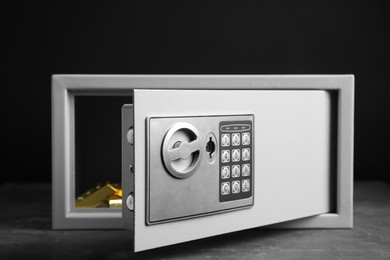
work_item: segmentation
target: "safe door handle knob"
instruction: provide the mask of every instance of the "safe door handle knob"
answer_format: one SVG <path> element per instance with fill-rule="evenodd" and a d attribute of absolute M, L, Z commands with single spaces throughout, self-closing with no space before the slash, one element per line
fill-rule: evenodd
<path fill-rule="evenodd" d="M 173 161 L 173 160 L 182 159 L 187 159 L 191 154 L 200 150 L 200 143 L 198 139 L 195 140 L 190 142 L 185 141 L 181 142 L 180 141 L 176 144 L 177 148 L 172 148 L 174 149 L 168 150 L 168 160 Z"/>
<path fill-rule="evenodd" d="M 200 165 L 203 153 L 203 149 L 201 149 L 201 144 L 199 131 L 192 124 L 184 122 L 179 122 L 172 125 L 167 132 L 164 138 L 162 149 L 162 154 L 164 165 L 169 173 L 173 176 L 180 179 L 187 178 L 194 174 Z"/>

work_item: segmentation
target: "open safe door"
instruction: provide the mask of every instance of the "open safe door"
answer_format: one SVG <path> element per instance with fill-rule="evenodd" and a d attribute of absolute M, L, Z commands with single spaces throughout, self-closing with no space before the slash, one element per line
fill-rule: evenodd
<path fill-rule="evenodd" d="M 188 90 L 134 89 L 134 104 L 122 107 L 122 175 L 123 197 L 122 219 L 125 228 L 132 232 L 134 252 L 236 231 L 279 223 L 330 212 L 332 208 L 331 184 L 332 180 L 331 139 L 331 96 L 328 91 L 320 90 Z"/>

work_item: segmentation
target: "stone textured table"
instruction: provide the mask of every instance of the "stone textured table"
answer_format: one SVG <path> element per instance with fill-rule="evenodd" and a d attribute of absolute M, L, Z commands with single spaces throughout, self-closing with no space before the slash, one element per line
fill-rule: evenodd
<path fill-rule="evenodd" d="M 0 259 L 134 259 L 328 259 L 390 259 L 390 185 L 382 182 L 355 182 L 354 199 L 354 229 L 326 230 L 287 230 L 253 229 L 204 239 L 138 253 L 129 253 L 130 239 L 126 231 L 113 230 L 109 231 L 57 231 L 51 230 L 51 184 L 7 184 L 0 187 Z"/>

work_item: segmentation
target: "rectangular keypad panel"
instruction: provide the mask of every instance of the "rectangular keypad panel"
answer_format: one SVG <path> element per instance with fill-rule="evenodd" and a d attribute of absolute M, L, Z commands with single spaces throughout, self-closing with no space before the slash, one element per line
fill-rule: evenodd
<path fill-rule="evenodd" d="M 220 156 L 219 167 L 219 201 L 224 202 L 249 198 L 253 195 L 253 165 L 252 161 L 253 151 L 253 130 L 252 121 L 224 121 L 219 123 L 219 136 L 220 140 L 219 145 Z"/>

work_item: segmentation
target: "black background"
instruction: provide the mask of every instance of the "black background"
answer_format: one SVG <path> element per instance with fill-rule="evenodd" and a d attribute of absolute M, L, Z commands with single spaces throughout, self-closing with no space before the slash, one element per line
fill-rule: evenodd
<path fill-rule="evenodd" d="M 206 3 L 195 1 L 183 1 L 174 3 L 165 1 L 109 1 L 73 2 L 15 1 L 1 7 L 2 33 L 2 95 L 2 164 L 1 182 L 49 182 L 51 178 L 51 74 L 354 74 L 356 78 L 355 121 L 355 179 L 375 179 L 390 180 L 389 172 L 385 167 L 390 159 L 389 124 L 388 112 L 390 107 L 388 99 L 389 89 L 388 71 L 389 51 L 389 9 L 384 1 L 268 1 L 210 1 Z"/>

